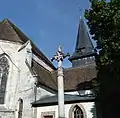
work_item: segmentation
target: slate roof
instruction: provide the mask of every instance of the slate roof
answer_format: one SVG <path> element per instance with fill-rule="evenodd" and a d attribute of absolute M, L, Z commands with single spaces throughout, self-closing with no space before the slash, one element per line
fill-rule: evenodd
<path fill-rule="evenodd" d="M 95 65 L 91 65 L 87 67 L 79 67 L 64 69 L 64 90 L 67 91 L 72 91 L 76 90 L 89 89 L 92 87 L 92 80 L 96 78 L 96 72 L 97 74 L 96 70 Z M 37 73 L 38 77 L 38 85 L 43 85 L 50 88 L 55 91 L 57 91 L 57 71 L 51 72 L 47 71 L 45 68 L 41 67 L 40 66 L 38 63 L 34 62 L 33 71 L 34 69 Z"/>
<path fill-rule="evenodd" d="M 53 78 L 52 73 L 43 67 L 39 64 L 37 62 L 33 61 L 32 64 L 32 70 L 36 73 L 38 77 L 37 76 L 39 84 L 49 88 L 55 91 L 57 90 L 57 87 L 56 78 Z"/>
<path fill-rule="evenodd" d="M 32 49 L 33 53 L 40 58 L 51 67 L 51 68 L 56 69 L 53 65 L 48 59 L 36 46 L 23 32 L 10 21 L 8 19 L 4 19 L 4 20 L 0 22 L 0 40 L 4 40 L 14 42 L 21 43 L 23 44 L 29 40 L 31 41 Z"/>
<path fill-rule="evenodd" d="M 92 84 L 92 80 L 96 78 L 96 69 L 94 65 L 89 65 L 88 67 L 84 67 L 82 68 L 78 67 L 67 69 L 64 70 L 64 85 L 65 91 L 69 91 L 80 90 L 89 89 L 93 86 L 91 86 Z"/>
<path fill-rule="evenodd" d="M 45 106 L 58 105 L 58 96 L 56 95 L 54 96 L 52 96 L 44 98 L 41 99 L 32 103 L 32 107 L 38 107 Z M 65 104 L 67 104 L 79 102 L 86 102 L 95 100 L 95 98 L 91 96 L 92 97 L 88 96 L 82 97 L 78 95 L 69 95 L 65 94 L 64 97 Z"/>
<path fill-rule="evenodd" d="M 76 44 L 75 51 L 71 57 L 69 59 L 70 61 L 81 58 L 94 55 L 97 53 L 95 52 L 94 51 L 94 47 L 91 41 L 87 30 L 84 23 L 83 19 L 80 19 L 79 24 L 78 32 L 77 36 L 77 40 Z"/>
<path fill-rule="evenodd" d="M 92 79 L 96 78 L 96 70 L 95 65 L 88 65 L 90 66 L 82 67 L 74 67 L 66 69 L 64 69 L 64 85 L 65 91 L 71 91 L 83 89 L 89 89 L 87 88 L 91 87 L 91 83 Z M 46 63 L 55 70 L 52 72 L 50 72 L 46 69 L 33 60 L 32 61 L 32 68 L 31 68 L 38 76 L 38 85 L 42 85 L 55 91 L 57 91 L 57 73 L 56 69 L 53 65 L 41 51 L 36 47 L 32 41 L 31 41 L 33 53 L 34 53 Z M 12 23 L 7 19 L 0 23 L 0 40 L 3 40 L 15 42 L 22 43 L 22 44 L 29 40 L 31 40 L 26 36 Z"/>

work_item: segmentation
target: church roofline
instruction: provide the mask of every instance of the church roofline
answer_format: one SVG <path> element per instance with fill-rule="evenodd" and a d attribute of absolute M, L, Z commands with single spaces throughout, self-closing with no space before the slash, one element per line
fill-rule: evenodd
<path fill-rule="evenodd" d="M 51 63 L 48 59 L 37 47 L 32 41 L 32 40 L 29 39 L 19 28 L 9 20 L 8 19 L 4 19 L 4 20 L 0 22 L 0 26 L 1 24 L 5 25 L 3 24 L 9 24 L 13 29 L 16 33 L 20 39 L 20 40 L 15 39 L 17 40 L 15 40 L 11 39 L 10 41 L 14 42 L 25 43 L 29 40 L 31 40 L 30 41 L 32 45 L 32 50 L 35 55 L 39 57 L 53 69 L 56 70 L 55 66 Z M 7 38 L 3 40 L 8 40 Z"/>
<path fill-rule="evenodd" d="M 65 100 L 65 104 L 69 104 L 79 102 L 90 102 L 91 100 L 91 102 L 95 101 L 95 97 L 91 96 L 86 96 L 82 97 L 78 95 L 71 95 L 65 94 L 64 96 Z M 52 96 L 50 96 L 39 100 L 32 103 L 31 102 L 32 106 L 33 107 L 41 107 L 45 106 L 58 105 L 58 96 L 56 95 Z"/>

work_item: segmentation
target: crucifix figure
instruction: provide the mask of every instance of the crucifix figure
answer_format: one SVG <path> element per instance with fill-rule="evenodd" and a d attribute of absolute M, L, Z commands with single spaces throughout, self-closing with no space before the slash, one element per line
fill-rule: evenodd
<path fill-rule="evenodd" d="M 56 54 L 57 55 L 53 55 L 55 56 L 51 59 L 51 61 L 56 60 L 58 61 L 58 72 L 57 76 L 58 84 L 58 112 L 59 118 L 65 118 L 65 114 L 64 103 L 64 83 L 63 78 L 64 80 L 63 76 L 63 72 L 62 63 L 63 59 L 67 57 L 68 55 L 69 57 L 69 53 L 65 54 L 62 52 L 62 47 L 60 46 L 59 45 L 58 50 Z"/>

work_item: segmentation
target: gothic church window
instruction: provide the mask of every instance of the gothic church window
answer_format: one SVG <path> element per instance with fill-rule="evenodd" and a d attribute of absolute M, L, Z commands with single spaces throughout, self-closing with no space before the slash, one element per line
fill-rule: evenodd
<path fill-rule="evenodd" d="M 0 59 L 0 104 L 4 104 L 5 93 L 6 89 L 6 85 L 9 71 L 9 65 L 8 60 L 5 56 L 1 56 Z"/>
<path fill-rule="evenodd" d="M 74 118 L 84 118 L 83 113 L 83 112 L 79 106 L 77 104 L 74 108 Z"/>
<path fill-rule="evenodd" d="M 69 118 L 87 118 L 86 112 L 83 106 L 79 103 L 77 104 L 73 104 L 70 109 L 69 112 Z"/>

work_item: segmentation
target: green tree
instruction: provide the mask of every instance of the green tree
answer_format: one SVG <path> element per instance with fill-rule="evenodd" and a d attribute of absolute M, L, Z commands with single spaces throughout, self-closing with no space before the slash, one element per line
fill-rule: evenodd
<path fill-rule="evenodd" d="M 99 53 L 96 59 L 97 71 L 98 69 L 97 79 L 96 79 L 98 84 L 94 84 L 96 85 L 100 85 L 94 90 L 98 90 L 100 91 L 95 91 L 97 94 L 97 98 L 99 98 L 105 106 L 106 103 L 106 113 L 107 115 L 107 110 L 111 115 L 110 110 L 114 110 L 111 112 L 115 115 L 116 113 L 118 116 L 117 110 L 113 109 L 114 105 L 118 105 L 119 104 L 117 100 L 118 98 L 120 99 L 120 55 L 120 0 L 112 0 L 108 1 L 104 0 L 90 0 L 91 6 L 90 8 L 85 10 L 85 18 L 87 19 L 87 23 L 90 30 L 90 34 L 94 37 L 91 37 L 96 41 L 97 45 L 96 49 L 100 50 L 99 51 Z M 115 104 L 110 106 L 108 104 L 111 102 L 115 102 Z M 112 115 L 108 117 L 113 117 Z M 116 99 L 113 98 L 117 97 L 116 98 Z"/>

